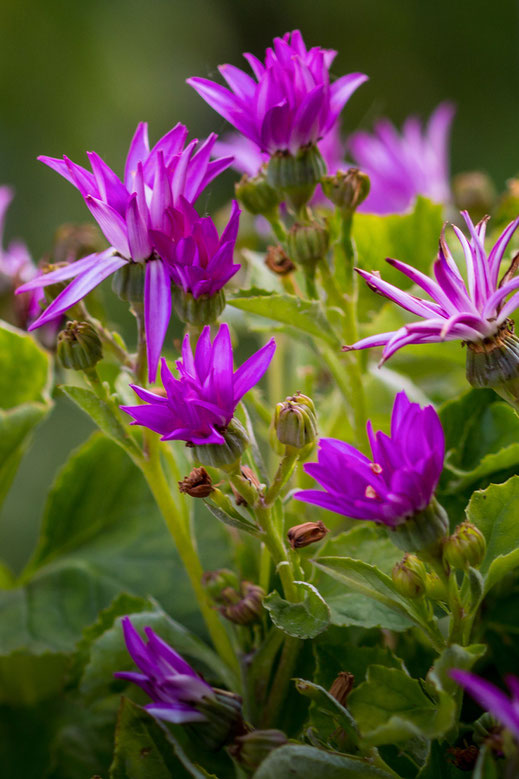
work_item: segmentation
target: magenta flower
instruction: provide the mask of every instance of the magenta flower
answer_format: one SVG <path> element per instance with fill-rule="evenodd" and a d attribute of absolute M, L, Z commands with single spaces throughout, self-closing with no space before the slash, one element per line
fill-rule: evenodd
<path fill-rule="evenodd" d="M 252 69 L 254 78 L 232 65 L 221 65 L 219 70 L 230 89 L 203 78 L 191 78 L 187 81 L 203 99 L 242 134 L 251 140 L 263 151 L 271 155 L 278 151 L 287 151 L 293 154 L 306 145 L 315 143 L 327 133 L 336 122 L 344 106 L 353 93 L 367 78 L 363 73 L 347 74 L 330 84 L 329 69 L 337 52 L 314 47 L 308 51 L 299 30 L 274 39 L 273 48 L 267 48 L 264 64 L 252 54 L 243 54 Z"/>
<path fill-rule="evenodd" d="M 504 692 L 489 682 L 468 671 L 455 669 L 450 672 L 451 677 L 466 690 L 484 709 L 488 711 L 519 739 L 519 679 L 511 674 L 505 678 L 511 694 L 509 698 Z"/>
<path fill-rule="evenodd" d="M 375 434 L 369 421 L 367 428 L 373 459 L 371 460 L 351 445 L 336 439 L 321 439 L 319 443 L 318 463 L 305 464 L 304 470 L 323 487 L 324 491 L 313 489 L 296 492 L 295 498 L 356 519 L 371 520 L 394 528 L 428 507 L 442 472 L 445 446 L 443 430 L 437 414 L 432 406 L 423 407 L 409 401 L 403 390 L 396 397 L 392 414 L 390 437 L 380 431 Z"/>
<path fill-rule="evenodd" d="M 232 162 L 231 158 L 210 161 L 216 135 L 212 135 L 197 148 L 198 140 L 193 140 L 184 148 L 188 130 L 179 123 L 149 151 L 147 124 L 140 123 L 130 146 L 125 168 L 124 184 L 96 153 L 88 153 L 92 173 L 65 157 L 61 160 L 47 157 L 38 158 L 59 173 L 78 189 L 111 246 L 105 251 L 91 255 L 24 284 L 17 292 L 22 292 L 74 278 L 30 328 L 39 327 L 73 306 L 108 276 L 131 262 L 146 263 L 144 300 L 149 379 L 154 382 L 160 355 L 171 313 L 170 276 L 164 263 L 155 251 L 150 235 L 151 230 L 164 230 L 170 224 L 168 212 L 184 199 L 190 203 L 194 202 L 206 186 Z"/>
<path fill-rule="evenodd" d="M 146 403 L 141 405 L 120 407 L 135 419 L 132 424 L 144 426 L 160 434 L 163 440 L 182 440 L 195 445 L 224 444 L 225 440 L 222 434 L 230 423 L 236 407 L 242 398 L 261 378 L 267 369 L 275 351 L 275 342 L 273 338 L 233 373 L 233 355 L 228 325 L 222 324 L 211 344 L 210 326 L 204 327 L 193 356 L 188 333 L 183 340 L 182 359 L 176 362 L 179 379 L 174 378 L 163 358 L 161 370 L 161 378 L 166 393 L 165 397 L 136 386 L 132 387 L 139 398 Z"/>
<path fill-rule="evenodd" d="M 349 140 L 349 147 L 359 167 L 369 175 L 371 184 L 370 192 L 364 203 L 360 206 L 359 211 L 378 214 L 404 213 L 412 207 L 417 196 L 421 195 L 439 203 L 447 203 L 450 199 L 449 172 L 449 137 L 454 111 L 452 104 L 442 103 L 432 114 L 425 129 L 417 117 L 409 117 L 404 124 L 401 135 L 389 120 L 383 119 L 376 124 L 374 134 L 363 132 L 354 133 Z"/>
<path fill-rule="evenodd" d="M 3 249 L 3 238 L 5 222 L 7 211 L 12 201 L 14 194 L 11 188 L 6 186 L 0 186 L 0 285 L 10 287 L 14 284 L 29 280 L 38 272 L 32 260 L 27 248 L 23 242 L 16 240 L 11 241 L 7 247 Z"/>
<path fill-rule="evenodd" d="M 145 643 L 127 616 L 121 620 L 128 652 L 142 673 L 134 672 L 116 672 L 113 676 L 139 685 L 153 702 L 144 707 L 150 714 L 160 719 L 178 724 L 203 721 L 207 718 L 196 708 L 196 704 L 204 700 L 213 698 L 213 688 L 208 684 L 190 667 L 188 663 L 149 627 L 143 628 L 148 640 Z"/>
<path fill-rule="evenodd" d="M 173 281 L 176 285 L 197 299 L 202 296 L 214 296 L 242 266 L 233 263 L 234 248 L 238 233 L 240 212 L 237 202 L 233 201 L 230 219 L 220 238 L 212 219 L 208 216 L 200 217 L 187 200 L 182 198 L 178 207 L 169 209 L 167 214 L 171 222 L 168 231 L 151 231 L 151 236 L 157 251 L 165 263 Z"/>
<path fill-rule="evenodd" d="M 345 349 L 360 349 L 384 345 L 382 363 L 407 344 L 420 344 L 459 339 L 465 342 L 478 342 L 497 334 L 508 318 L 519 305 L 519 292 L 506 301 L 511 293 L 519 289 L 519 276 L 510 277 L 507 272 L 499 282 L 500 266 L 508 244 L 519 223 L 519 217 L 507 226 L 487 256 L 484 244 L 487 219 L 483 220 L 475 228 L 467 212 L 462 212 L 471 236 L 469 242 L 458 227 L 452 225 L 464 253 L 468 283 L 465 282 L 442 236 L 437 260 L 434 265 L 435 281 L 413 267 L 397 260 L 387 259 L 388 263 L 402 272 L 428 294 L 432 302 L 401 290 L 380 278 L 378 274 L 356 269 L 372 290 L 388 298 L 403 308 L 424 319 L 404 326 L 399 330 L 368 337 Z"/>

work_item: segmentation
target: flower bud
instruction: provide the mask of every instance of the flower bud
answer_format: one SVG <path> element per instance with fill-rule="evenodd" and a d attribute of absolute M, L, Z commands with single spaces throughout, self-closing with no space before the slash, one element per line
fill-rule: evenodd
<path fill-rule="evenodd" d="M 328 250 L 329 242 L 329 233 L 327 229 L 316 221 L 311 224 L 294 224 L 288 233 L 287 240 L 289 255 L 293 261 L 307 271 L 314 271 L 316 266 L 325 256 Z"/>
<path fill-rule="evenodd" d="M 249 443 L 247 434 L 243 426 L 234 416 L 225 430 L 220 431 L 224 437 L 225 443 L 219 444 L 192 445 L 194 455 L 197 460 L 204 465 L 210 467 L 221 468 L 225 470 L 230 470 L 236 466 Z"/>
<path fill-rule="evenodd" d="M 491 388 L 507 400 L 518 401 L 519 397 L 519 339 L 513 334 L 513 324 L 508 319 L 501 329 L 495 336 L 476 342 L 467 342 L 466 367 L 466 378 L 474 388 Z"/>
<path fill-rule="evenodd" d="M 449 747 L 447 750 L 448 760 L 455 766 L 462 771 L 472 771 L 474 768 L 480 751 L 476 745 L 466 745 L 462 747 Z"/>
<path fill-rule="evenodd" d="M 278 245 L 279 246 L 268 246 L 265 264 L 271 271 L 277 275 L 284 276 L 294 271 L 296 267 L 282 247 Z"/>
<path fill-rule="evenodd" d="M 207 472 L 204 467 L 195 467 L 188 476 L 184 477 L 182 481 L 178 482 L 179 490 L 182 493 L 190 495 L 191 497 L 202 498 L 208 497 L 213 491 L 212 481 L 210 476 Z"/>
<path fill-rule="evenodd" d="M 479 529 L 469 521 L 464 521 L 457 527 L 452 535 L 447 538 L 443 546 L 443 560 L 456 569 L 466 569 L 470 567 L 478 567 L 482 562 L 485 556 L 486 550 L 486 542 L 485 538 Z"/>
<path fill-rule="evenodd" d="M 254 472 L 250 467 L 242 465 L 240 469 L 242 475 L 251 485 L 257 489 L 261 486 L 259 480 Z M 239 493 L 231 482 L 230 485 L 237 505 L 247 505 L 247 502 L 243 496 Z"/>
<path fill-rule="evenodd" d="M 302 548 L 322 540 L 329 531 L 321 520 L 317 522 L 307 522 L 292 527 L 288 532 L 287 537 L 292 549 Z"/>
<path fill-rule="evenodd" d="M 486 174 L 480 171 L 471 171 L 457 174 L 452 180 L 452 188 L 456 210 L 461 211 L 468 210 L 474 223 L 478 222 L 493 211 L 496 203 L 497 195 L 495 187 L 490 177 Z"/>
<path fill-rule="evenodd" d="M 267 216 L 274 213 L 280 201 L 279 193 L 269 184 L 265 175 L 262 173 L 254 177 L 243 176 L 241 180 L 235 185 L 235 192 L 238 199 L 249 213 L 256 215 L 262 215 Z"/>
<path fill-rule="evenodd" d="M 295 156 L 285 151 L 276 152 L 270 159 L 267 166 L 267 181 L 273 189 L 282 191 L 294 209 L 298 210 L 308 202 L 321 178 L 326 172 L 326 165 L 319 150 L 314 143 L 298 150 Z"/>
<path fill-rule="evenodd" d="M 65 368 L 87 371 L 95 366 L 103 357 L 102 345 L 95 328 L 87 322 L 74 321 L 67 322 L 65 329 L 58 334 L 57 349 L 57 354 L 60 361 Z"/>
<path fill-rule="evenodd" d="M 334 176 L 326 176 L 322 179 L 321 184 L 324 195 L 338 208 L 351 213 L 355 211 L 358 207 L 368 196 L 370 189 L 370 181 L 368 175 L 356 168 L 349 168 L 346 172 L 338 171 Z"/>
<path fill-rule="evenodd" d="M 427 572 L 425 579 L 425 593 L 428 598 L 434 601 L 440 601 L 447 602 L 449 597 L 447 587 L 446 585 L 435 572 Z"/>
<path fill-rule="evenodd" d="M 276 405 L 274 420 L 274 426 L 279 443 L 299 449 L 314 444 L 318 434 L 315 407 L 312 400 L 302 393 L 298 392 Z"/>
<path fill-rule="evenodd" d="M 236 590 L 240 587 L 239 577 L 232 571 L 228 569 L 218 569 L 220 570 L 204 572 L 202 580 L 203 584 L 208 594 L 215 603 L 220 603 L 224 602 L 221 597 L 222 593 L 230 588 Z"/>
<path fill-rule="evenodd" d="M 197 701 L 196 708 L 207 719 L 203 722 L 189 725 L 185 728 L 191 731 L 196 740 L 200 742 L 209 750 L 216 751 L 233 742 L 236 738 L 245 734 L 249 730 L 243 721 L 242 708 L 242 701 L 240 697 L 228 691 L 213 688 L 213 695 L 204 697 L 201 701 Z"/>
<path fill-rule="evenodd" d="M 114 273 L 112 277 L 112 291 L 117 294 L 121 300 L 133 304 L 144 304 L 145 270 L 145 262 L 129 262 Z"/>
<path fill-rule="evenodd" d="M 503 740 L 502 738 L 503 728 L 502 724 L 489 712 L 485 712 L 475 721 L 473 726 L 474 732 L 474 740 L 478 745 L 489 744 L 494 752 L 502 752 Z"/>
<path fill-rule="evenodd" d="M 392 580 L 395 587 L 400 594 L 407 598 L 419 598 L 426 592 L 426 570 L 424 565 L 421 560 L 414 555 L 406 554 L 400 562 L 396 563 L 392 570 Z"/>
<path fill-rule="evenodd" d="M 175 311 L 180 320 L 186 323 L 199 326 L 211 324 L 217 320 L 225 307 L 225 295 L 222 288 L 212 296 L 201 296 L 195 299 L 192 294 L 174 285 L 172 288 L 172 302 Z"/>
<path fill-rule="evenodd" d="M 282 731 L 272 729 L 268 730 L 255 730 L 237 738 L 234 743 L 229 749 L 230 755 L 250 773 L 254 772 L 268 755 L 275 749 L 288 743 L 288 739 Z"/>
<path fill-rule="evenodd" d="M 349 693 L 350 693 L 354 686 L 355 678 L 353 674 L 345 671 L 341 671 L 332 684 L 329 690 L 329 694 L 337 700 L 341 705 L 345 707 Z"/>
<path fill-rule="evenodd" d="M 447 534 L 449 527 L 448 517 L 444 509 L 433 497 L 429 505 L 422 511 L 407 519 L 403 523 L 388 529 L 391 541 L 399 548 L 407 552 L 428 552 L 437 556 L 441 547 L 441 543 Z"/>
<path fill-rule="evenodd" d="M 219 610 L 224 617 L 235 624 L 244 625 L 248 625 L 258 621 L 261 617 L 263 613 L 263 608 L 262 604 L 265 596 L 265 592 L 263 588 L 250 582 L 242 581 L 239 592 L 231 587 L 227 587 L 221 591 L 218 598 L 218 602 L 222 604 Z"/>

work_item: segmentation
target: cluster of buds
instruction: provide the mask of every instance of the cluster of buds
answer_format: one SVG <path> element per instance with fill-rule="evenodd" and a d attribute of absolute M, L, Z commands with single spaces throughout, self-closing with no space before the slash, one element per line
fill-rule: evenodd
<path fill-rule="evenodd" d="M 206 590 L 213 601 L 218 605 L 220 613 L 227 619 L 235 624 L 246 626 L 258 621 L 263 613 L 263 601 L 265 594 L 263 588 L 248 581 L 239 581 L 238 576 L 226 568 L 221 570 L 205 573 L 203 579 Z"/>
<path fill-rule="evenodd" d="M 317 423 L 315 407 L 312 400 L 301 392 L 297 392 L 293 395 L 288 397 L 276 405 L 274 420 L 274 427 L 277 439 L 283 445 L 297 449 L 302 450 L 300 456 L 304 457 L 311 449 L 315 443 L 317 436 Z"/>
<path fill-rule="evenodd" d="M 486 550 L 486 543 L 485 538 L 481 532 L 475 525 L 468 521 L 464 521 L 458 526 L 453 534 L 446 539 L 443 545 L 443 562 L 456 569 L 466 569 L 470 567 L 478 567 L 482 562 L 485 556 Z"/>
<path fill-rule="evenodd" d="M 103 354 L 101 341 L 94 327 L 89 322 L 79 322 L 74 320 L 67 322 L 65 329 L 58 334 L 57 355 L 62 365 L 66 368 L 76 370 L 91 371 L 102 358 Z"/>
<path fill-rule="evenodd" d="M 307 522 L 291 527 L 287 535 L 291 548 L 295 550 L 302 548 L 322 540 L 329 531 L 326 527 L 323 522 L 319 520 L 318 522 Z"/>
<path fill-rule="evenodd" d="M 407 553 L 402 560 L 396 563 L 392 570 L 392 580 L 395 587 L 402 596 L 413 599 L 422 597 L 426 591 L 426 582 L 427 572 L 424 564 L 417 556 Z"/>
<path fill-rule="evenodd" d="M 342 212 L 348 214 L 352 214 L 367 197 L 370 190 L 370 181 L 368 175 L 356 168 L 349 168 L 346 172 L 338 171 L 334 176 L 326 176 L 322 179 L 321 184 L 324 195 Z"/>

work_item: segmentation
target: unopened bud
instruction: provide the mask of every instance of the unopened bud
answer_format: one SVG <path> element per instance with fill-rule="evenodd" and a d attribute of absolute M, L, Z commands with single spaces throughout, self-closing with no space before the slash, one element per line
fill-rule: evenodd
<path fill-rule="evenodd" d="M 245 734 L 249 730 L 243 720 L 242 709 L 242 699 L 235 694 L 224 690 L 213 688 L 213 695 L 205 697 L 196 703 L 196 708 L 205 718 L 205 722 L 197 723 L 186 726 L 193 734 L 196 740 L 201 742 L 209 750 L 216 751 L 233 742 L 236 738 Z"/>
<path fill-rule="evenodd" d="M 287 244 L 290 257 L 296 264 L 306 270 L 313 271 L 318 263 L 325 257 L 328 250 L 329 242 L 329 233 L 327 228 L 315 221 L 311 224 L 294 224 L 288 233 L 287 240 Z"/>
<path fill-rule="evenodd" d="M 338 171 L 334 176 L 326 176 L 322 179 L 321 184 L 324 195 L 335 205 L 340 209 L 350 212 L 354 212 L 358 207 L 368 196 L 370 189 L 370 181 L 368 175 L 356 168 L 349 168 L 346 172 Z"/>
<path fill-rule="evenodd" d="M 231 470 L 236 466 L 240 459 L 249 442 L 247 434 L 242 424 L 234 417 L 225 430 L 221 431 L 224 439 L 224 444 L 201 444 L 193 445 L 193 452 L 196 459 L 204 465 L 210 467 L 221 468 L 225 470 Z"/>
<path fill-rule="evenodd" d="M 299 549 L 322 540 L 329 531 L 321 520 L 317 522 L 307 522 L 292 527 L 288 532 L 287 536 L 292 549 Z"/>
<path fill-rule="evenodd" d="M 314 444 L 318 434 L 315 407 L 312 400 L 305 395 L 298 392 L 276 405 L 274 420 L 274 426 L 279 443 L 299 449 Z"/>
<path fill-rule="evenodd" d="M 265 596 L 265 592 L 263 588 L 250 582 L 242 581 L 239 592 L 231 587 L 229 587 L 221 591 L 218 602 L 222 603 L 219 610 L 224 617 L 235 624 L 244 625 L 248 625 L 258 621 L 263 613 L 263 608 L 262 604 Z"/>
<path fill-rule="evenodd" d="M 476 744 L 481 745 L 485 744 L 489 748 L 498 756 L 503 756 L 505 744 L 506 732 L 500 722 L 490 712 L 486 712 L 475 721 L 473 726 L 474 732 L 474 740 Z"/>
<path fill-rule="evenodd" d="M 212 296 L 202 296 L 195 298 L 190 292 L 186 292 L 175 284 L 172 288 L 172 302 L 176 313 L 180 320 L 186 323 L 194 325 L 201 326 L 214 323 L 225 308 L 225 294 L 222 288 Z"/>
<path fill-rule="evenodd" d="M 268 246 L 265 262 L 265 265 L 274 273 L 281 276 L 286 275 L 294 271 L 296 267 L 282 247 L 278 245 L 278 246 Z"/>
<path fill-rule="evenodd" d="M 495 336 L 476 342 L 466 342 L 467 347 L 466 362 L 466 378 L 474 388 L 491 388 L 506 399 L 516 403 L 519 399 L 519 340 L 513 331 L 513 323 L 508 319 Z"/>
<path fill-rule="evenodd" d="M 260 482 L 253 470 L 250 467 L 242 465 L 240 469 L 242 475 L 249 483 L 249 484 L 257 489 L 261 486 Z M 238 491 L 231 482 L 230 485 L 237 505 L 247 505 L 247 501 L 245 499 Z"/>
<path fill-rule="evenodd" d="M 427 572 L 425 579 L 425 593 L 428 598 L 434 601 L 439 601 L 448 602 L 448 590 L 446 585 L 435 572 Z"/>
<path fill-rule="evenodd" d="M 204 572 L 202 579 L 203 585 L 210 597 L 214 602 L 219 604 L 226 601 L 222 599 L 222 593 L 230 588 L 237 590 L 240 586 L 239 578 L 234 572 L 228 569 L 217 569 L 219 570 Z"/>
<path fill-rule="evenodd" d="M 422 561 L 414 555 L 406 554 L 400 562 L 396 563 L 392 570 L 392 580 L 395 587 L 402 596 L 409 598 L 419 598 L 425 593 L 426 587 L 426 570 Z"/>
<path fill-rule="evenodd" d="M 496 189 L 490 177 L 481 171 L 461 172 L 452 178 L 452 189 L 456 210 L 461 211 L 468 210 L 474 223 L 478 222 L 494 210 L 497 197 Z"/>
<path fill-rule="evenodd" d="M 57 355 L 64 368 L 87 371 L 94 367 L 103 356 L 102 345 L 95 328 L 89 322 L 79 322 L 74 320 L 67 322 L 65 329 L 59 333 L 57 344 Z"/>
<path fill-rule="evenodd" d="M 314 143 L 306 147 L 299 149 L 297 153 L 293 155 L 286 151 L 276 152 L 270 159 L 267 166 L 267 179 L 272 188 L 282 192 L 293 208 L 298 210 L 310 200 L 318 183 L 326 171 L 326 165 L 319 150 Z"/>
<path fill-rule="evenodd" d="M 195 467 L 188 476 L 184 477 L 182 481 L 178 482 L 179 490 L 181 492 L 197 498 L 205 498 L 209 496 L 214 489 L 212 485 L 212 481 L 210 476 L 204 467 Z"/>
<path fill-rule="evenodd" d="M 484 536 L 478 528 L 469 521 L 464 521 L 456 528 L 454 533 L 446 539 L 443 548 L 443 560 L 456 569 L 466 569 L 469 567 L 478 567 L 484 559 L 486 551 L 486 541 Z"/>
<path fill-rule="evenodd" d="M 144 304 L 145 271 L 146 267 L 144 262 L 129 262 L 114 273 L 112 277 L 112 289 L 114 293 L 122 300 L 131 304 Z"/>
<path fill-rule="evenodd" d="M 249 213 L 256 215 L 262 215 L 267 216 L 274 213 L 279 205 L 280 199 L 279 193 L 269 183 L 265 175 L 262 173 L 254 177 L 243 176 L 241 180 L 235 185 L 235 192 L 238 199 Z"/>
<path fill-rule="evenodd" d="M 332 684 L 329 690 L 329 694 L 333 697 L 343 706 L 346 706 L 347 698 L 353 688 L 355 680 L 354 676 L 351 672 L 341 671 Z"/>
<path fill-rule="evenodd" d="M 271 752 L 275 749 L 288 743 L 288 739 L 282 731 L 273 729 L 269 730 L 255 730 L 237 738 L 234 743 L 229 749 L 230 754 L 238 762 L 249 772 L 254 772 Z"/>
<path fill-rule="evenodd" d="M 471 771 L 475 766 L 480 751 L 476 745 L 467 745 L 462 747 L 449 747 L 447 750 L 448 760 L 455 766 L 462 771 Z"/>
<path fill-rule="evenodd" d="M 441 556 L 441 545 L 449 529 L 448 516 L 434 496 L 428 506 L 407 519 L 399 525 L 388 529 L 390 539 L 397 547 L 407 552 L 427 552 L 435 556 Z"/>

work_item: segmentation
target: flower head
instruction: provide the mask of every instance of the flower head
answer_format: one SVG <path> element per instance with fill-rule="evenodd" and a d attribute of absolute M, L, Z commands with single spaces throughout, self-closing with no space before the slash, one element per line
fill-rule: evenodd
<path fill-rule="evenodd" d="M 400 134 L 389 120 L 383 119 L 376 124 L 374 133 L 360 132 L 354 133 L 349 140 L 349 147 L 358 165 L 369 175 L 371 184 L 370 194 L 359 210 L 377 214 L 403 213 L 411 208 L 417 195 L 422 195 L 436 202 L 445 203 L 450 200 L 448 143 L 450 128 L 454 113 L 453 105 L 443 102 L 432 114 L 426 127 L 422 129 L 421 121 L 415 117 L 408 117 Z"/>
<path fill-rule="evenodd" d="M 428 294 L 432 301 L 424 299 L 403 291 L 380 278 L 378 274 L 356 269 L 372 290 L 388 298 L 413 314 L 422 317 L 424 321 L 406 325 L 399 330 L 368 337 L 345 349 L 359 349 L 384 345 L 382 361 L 386 360 L 402 347 L 408 344 L 419 344 L 452 340 L 462 340 L 469 343 L 477 343 L 497 335 L 510 315 L 519 305 L 519 292 L 515 292 L 507 302 L 506 298 L 519 287 L 519 276 L 514 275 L 516 268 L 516 260 L 499 282 L 500 266 L 508 244 L 519 223 L 519 217 L 509 224 L 487 255 L 484 244 L 487 219 L 474 226 L 467 212 L 462 212 L 470 234 L 470 241 L 455 224 L 453 229 L 462 247 L 466 265 L 467 283 L 463 278 L 442 235 L 440 242 L 438 257 L 434 265 L 435 281 L 413 267 L 397 260 L 387 259 L 388 263 L 403 273 Z"/>
<path fill-rule="evenodd" d="M 161 375 L 166 397 L 135 386 L 134 391 L 146 404 L 122 407 L 134 420 L 133 424 L 142 425 L 160 434 L 163 440 L 183 440 L 195 445 L 224 444 L 225 440 L 222 434 L 232 420 L 234 411 L 240 400 L 261 378 L 267 369 L 275 350 L 275 342 L 273 338 L 234 372 L 233 369 L 233 355 L 228 325 L 222 324 L 211 344 L 210 326 L 204 327 L 193 356 L 188 333 L 185 337 L 182 348 L 182 359 L 176 362 L 179 379 L 172 375 L 164 359 L 162 360 Z"/>
<path fill-rule="evenodd" d="M 230 89 L 203 78 L 191 78 L 187 81 L 210 105 L 242 134 L 254 142 L 261 151 L 271 154 L 282 151 L 294 154 L 301 148 L 309 144 L 314 144 L 327 133 L 336 122 L 341 111 L 352 94 L 367 78 L 364 74 L 352 73 L 330 83 L 329 69 L 337 52 L 316 47 L 307 49 L 300 32 L 296 30 L 274 40 L 273 47 L 267 49 L 264 64 L 252 54 L 243 54 L 253 72 L 254 78 L 232 65 L 221 65 L 219 70 Z"/>
<path fill-rule="evenodd" d="M 428 507 L 442 471 L 445 447 L 443 431 L 438 417 L 432 405 L 422 409 L 417 403 L 411 403 L 403 391 L 396 396 L 392 414 L 390 437 L 380 431 L 375 434 L 369 421 L 367 428 L 373 459 L 371 460 L 349 444 L 335 439 L 320 439 L 318 462 L 304 465 L 304 470 L 323 487 L 324 491 L 312 489 L 299 491 L 293 496 L 298 499 L 356 519 L 371 520 L 394 528 Z"/>
<path fill-rule="evenodd" d="M 451 677 L 466 690 L 483 708 L 487 710 L 519 739 L 519 679 L 515 676 L 509 675 L 505 678 L 511 694 L 510 698 L 504 692 L 491 683 L 468 671 L 455 669 L 450 672 Z"/>

